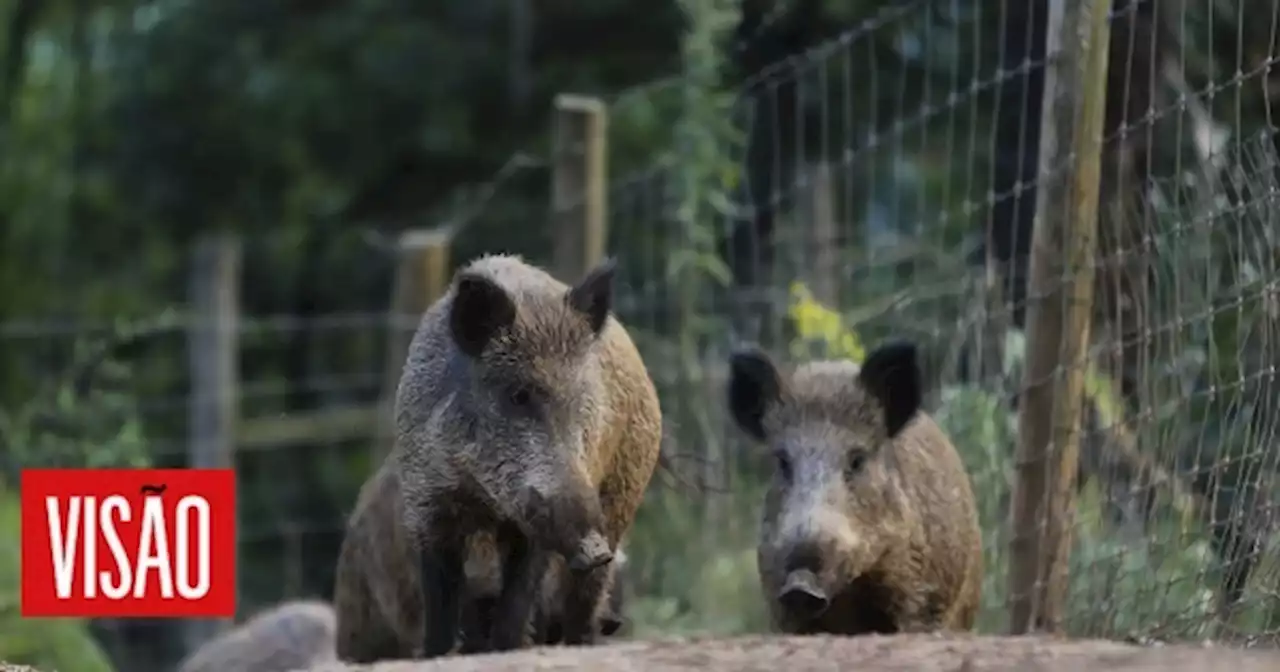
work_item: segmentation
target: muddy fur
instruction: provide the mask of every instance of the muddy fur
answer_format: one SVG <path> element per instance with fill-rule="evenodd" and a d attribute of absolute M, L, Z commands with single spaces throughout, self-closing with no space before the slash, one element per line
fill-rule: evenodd
<path fill-rule="evenodd" d="M 459 271 L 448 293 L 427 311 L 410 346 L 396 401 L 397 443 L 383 470 L 365 490 L 389 487 L 376 481 L 397 481 L 403 497 L 366 497 L 353 517 L 337 578 L 350 594 L 339 608 L 339 654 L 351 662 L 407 656 L 432 658 L 455 650 L 461 614 L 468 607 L 463 568 L 479 534 L 490 535 L 502 553 L 503 574 L 488 640 L 491 649 L 504 650 L 532 643 L 529 630 L 543 581 L 554 561 L 567 563 L 561 616 L 565 644 L 589 644 L 596 639 L 613 556 L 630 527 L 658 461 L 662 421 L 654 386 L 631 338 L 611 314 L 614 266 L 605 262 L 570 287 L 514 256 L 484 256 Z M 420 562 L 401 562 L 409 554 Z"/>
<path fill-rule="evenodd" d="M 312 667 L 335 659 L 335 612 L 329 604 L 319 601 L 301 600 L 285 602 L 258 614 L 231 630 L 207 642 L 179 664 L 178 672 L 284 672 Z"/>
<path fill-rule="evenodd" d="M 921 381 L 914 344 L 897 341 L 870 352 L 862 366 L 843 361 L 812 362 L 784 372 L 759 350 L 742 350 L 732 356 L 728 398 L 730 411 L 740 428 L 771 450 L 776 467 L 764 504 L 758 559 L 761 583 L 776 629 L 784 632 L 852 634 L 972 629 L 979 605 L 982 575 L 981 533 L 969 478 L 953 445 L 921 407 Z"/>

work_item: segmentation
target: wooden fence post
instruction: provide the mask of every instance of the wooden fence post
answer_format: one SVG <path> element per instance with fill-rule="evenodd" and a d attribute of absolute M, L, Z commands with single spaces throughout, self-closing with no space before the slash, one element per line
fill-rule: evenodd
<path fill-rule="evenodd" d="M 812 270 L 812 290 L 816 299 L 833 309 L 839 310 L 839 274 L 841 270 L 839 258 L 838 235 L 835 208 L 835 196 L 832 181 L 830 164 L 824 161 L 810 166 L 811 184 L 810 196 L 812 217 L 810 257 L 813 261 Z"/>
<path fill-rule="evenodd" d="M 190 273 L 189 300 L 193 321 L 188 328 L 188 358 L 191 382 L 189 405 L 188 465 L 193 468 L 233 468 L 239 397 L 238 383 L 239 303 L 241 244 L 236 234 L 211 234 L 198 241 L 194 251 Z M 185 623 L 185 646 L 189 652 L 231 625 L 229 619 L 194 619 Z"/>
<path fill-rule="evenodd" d="M 394 444 L 395 436 L 394 402 L 408 347 L 421 317 L 434 301 L 446 293 L 450 283 L 452 231 L 446 228 L 408 231 L 401 235 L 397 242 L 397 272 L 392 297 L 383 385 L 381 392 L 377 438 L 373 443 L 373 465 L 378 465 L 386 458 Z"/>
<path fill-rule="evenodd" d="M 1034 631 L 1061 632 L 1066 602 L 1084 376 L 1091 323 L 1103 124 L 1109 48 L 1110 0 L 1050 0 L 1046 52 L 1049 56 L 1044 85 L 1039 157 L 1037 211 L 1032 238 L 1028 293 L 1026 363 L 1018 420 L 1019 436 L 1015 462 L 1016 474 L 1012 497 L 1013 536 L 1010 542 L 1010 624 L 1013 635 Z"/>
<path fill-rule="evenodd" d="M 553 229 L 553 272 L 562 282 L 573 283 L 604 258 L 606 247 L 607 190 L 606 105 L 600 99 L 561 93 L 554 100 L 552 200 Z"/>

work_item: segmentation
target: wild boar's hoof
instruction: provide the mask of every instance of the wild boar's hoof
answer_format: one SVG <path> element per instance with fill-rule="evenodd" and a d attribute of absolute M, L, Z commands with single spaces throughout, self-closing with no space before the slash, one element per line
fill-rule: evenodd
<path fill-rule="evenodd" d="M 810 570 L 796 570 L 789 575 L 785 584 L 778 594 L 778 600 L 784 608 L 796 615 L 807 617 L 818 617 L 829 607 L 830 601 L 827 595 L 818 585 L 817 578 Z"/>
<path fill-rule="evenodd" d="M 603 536 L 597 532 L 592 532 L 585 537 L 580 544 L 577 553 L 570 559 L 568 564 L 571 571 L 577 573 L 584 573 L 608 564 L 613 560 L 613 554 Z"/>

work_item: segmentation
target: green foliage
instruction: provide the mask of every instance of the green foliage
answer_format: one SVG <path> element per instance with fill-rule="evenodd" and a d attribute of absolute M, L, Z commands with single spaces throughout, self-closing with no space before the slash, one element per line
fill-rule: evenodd
<path fill-rule="evenodd" d="M 0 412 L 0 425 L 3 429 L 3 436 L 14 460 L 25 468 L 65 466 L 81 464 L 88 467 L 103 467 L 111 465 L 141 466 L 146 463 L 145 446 L 136 400 L 131 394 L 114 389 L 94 388 L 82 399 L 70 387 L 60 387 L 48 406 L 27 406 L 20 409 L 11 417 Z M 127 369 L 119 364 L 108 367 L 117 380 L 128 375 Z"/>
<path fill-rule="evenodd" d="M 87 632 L 87 623 L 80 619 L 24 619 L 19 616 L 20 551 L 20 509 L 18 497 L 11 489 L 0 489 L 0 660 L 18 665 L 29 665 L 46 672 L 111 672 L 113 668 L 105 654 Z"/>
<path fill-rule="evenodd" d="M 678 197 L 676 218 L 684 243 L 669 256 L 667 279 L 682 290 L 686 329 L 693 324 L 697 289 L 703 276 L 725 285 L 730 279 L 728 269 L 716 253 L 716 216 L 732 213 L 729 194 L 739 180 L 732 152 L 742 140 L 742 135 L 733 124 L 732 108 L 734 97 L 721 81 L 724 64 L 721 49 L 738 20 L 737 2 L 733 0 L 678 0 L 689 24 L 682 45 L 684 76 L 681 83 L 683 105 L 673 133 L 673 146 L 669 164 Z"/>
<path fill-rule="evenodd" d="M 87 630 L 87 621 L 80 619 L 24 619 L 19 616 L 20 508 L 16 488 L 18 467 L 140 467 L 149 465 L 149 456 L 136 399 L 129 388 L 130 367 L 114 359 L 114 351 L 158 330 L 169 328 L 172 316 L 166 315 L 147 325 L 120 325 L 111 337 L 77 343 L 74 361 L 54 385 L 11 413 L 0 411 L 0 441 L 11 463 L 0 481 L 0 660 L 51 671 L 110 672 L 112 664 Z"/>
<path fill-rule="evenodd" d="M 709 531 L 702 510 L 687 498 L 668 490 L 653 490 L 645 501 L 629 538 L 628 552 L 632 567 L 640 568 L 631 578 L 638 586 L 627 606 L 635 637 L 674 634 L 739 634 L 764 631 L 767 627 L 767 616 L 757 586 L 754 506 L 736 508 L 733 524 L 722 530 Z M 758 502 L 763 494 L 752 488 L 745 492 L 734 492 L 733 497 L 744 502 Z M 714 543 L 690 542 L 714 537 Z"/>
<path fill-rule="evenodd" d="M 0 409 L 0 440 L 9 456 L 9 477 L 13 478 L 17 467 L 70 467 L 147 466 L 149 459 L 137 399 L 131 387 L 132 368 L 115 357 L 115 351 L 157 332 L 171 328 L 175 317 L 168 313 L 146 324 L 119 324 L 114 334 L 98 339 L 81 339 L 75 345 L 75 354 L 65 374 L 55 379 L 54 383 L 12 412 Z"/>
<path fill-rule="evenodd" d="M 676 289 L 675 359 L 687 385 L 670 391 L 668 398 L 692 401 L 703 394 L 693 383 L 705 364 L 703 344 L 725 326 L 704 309 L 711 290 L 728 284 L 731 274 L 717 250 L 719 219 L 732 211 L 730 196 L 740 177 L 733 156 L 744 138 L 733 122 L 734 94 L 722 80 L 726 67 L 723 50 L 740 17 L 736 0 L 676 0 L 687 21 L 681 44 L 682 76 L 671 88 L 662 87 L 614 108 L 623 110 L 624 120 L 661 138 L 657 121 L 664 109 L 678 111 L 667 151 L 661 152 L 657 167 L 676 195 L 673 226 L 665 238 L 665 283 Z M 745 524 L 725 529 L 708 529 L 707 509 L 667 492 L 654 492 L 641 510 L 628 551 L 647 575 L 637 578 L 643 588 L 628 606 L 638 636 L 659 632 L 739 633 L 761 629 L 765 622 L 758 594 L 748 587 L 755 584 L 754 541 Z M 666 418 L 679 428 L 679 444 L 706 448 L 705 455 L 719 455 L 724 441 L 713 420 L 713 411 L 704 404 L 676 402 Z"/>
<path fill-rule="evenodd" d="M 1214 560 L 1203 531 L 1184 536 L 1177 516 L 1167 510 L 1142 536 L 1127 535 L 1104 520 L 1105 499 L 1096 479 L 1087 481 L 1076 500 L 1075 545 L 1071 560 L 1068 611 L 1069 628 L 1077 635 L 1150 635 L 1154 626 L 1172 624 L 1207 628 L 1214 596 L 1203 576 Z M 1016 441 L 1016 421 L 1001 398 L 969 385 L 944 387 L 934 418 L 953 440 L 968 469 L 977 498 L 984 539 L 985 576 L 978 630 L 1001 633 L 1007 629 L 1008 568 L 1008 508 L 1013 478 L 1012 457 Z M 1205 636 L 1206 632 L 1179 632 L 1180 635 Z"/>

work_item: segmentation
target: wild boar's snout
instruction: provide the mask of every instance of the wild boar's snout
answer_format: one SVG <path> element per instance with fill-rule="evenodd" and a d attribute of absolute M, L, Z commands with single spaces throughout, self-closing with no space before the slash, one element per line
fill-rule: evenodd
<path fill-rule="evenodd" d="M 786 571 L 790 573 L 802 570 L 806 570 L 816 575 L 822 568 L 821 550 L 816 542 L 808 541 L 794 545 L 786 555 Z"/>
<path fill-rule="evenodd" d="M 791 549 L 786 558 L 785 568 L 787 575 L 783 586 L 777 594 L 777 598 L 784 608 L 797 615 L 808 617 L 818 617 L 828 608 L 830 601 L 827 591 L 823 589 L 818 576 L 822 569 L 822 559 L 820 547 L 815 542 L 802 542 Z"/>
<path fill-rule="evenodd" d="M 777 598 L 783 607 L 794 614 L 811 618 L 819 616 L 829 607 L 830 600 L 825 590 L 820 587 L 817 577 L 812 571 L 801 569 L 789 573 L 786 581 Z"/>
<path fill-rule="evenodd" d="M 598 495 L 584 484 L 575 483 L 573 486 L 548 492 L 532 486 L 526 492 L 524 509 L 531 536 L 563 555 L 566 559 L 570 570 L 574 572 L 585 572 L 607 564 L 613 560 L 613 554 L 603 533 L 604 519 Z"/>

